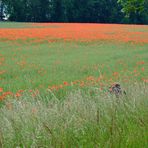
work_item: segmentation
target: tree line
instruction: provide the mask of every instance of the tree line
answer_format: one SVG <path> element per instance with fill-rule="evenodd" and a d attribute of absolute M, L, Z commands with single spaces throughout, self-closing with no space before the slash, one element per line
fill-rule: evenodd
<path fill-rule="evenodd" d="M 10 21 L 27 22 L 71 22 L 102 23 L 125 23 L 144 24 L 148 24 L 148 0 L 0 0 L 0 20 L 3 20 L 5 16 L 9 16 L 8 17 Z"/>

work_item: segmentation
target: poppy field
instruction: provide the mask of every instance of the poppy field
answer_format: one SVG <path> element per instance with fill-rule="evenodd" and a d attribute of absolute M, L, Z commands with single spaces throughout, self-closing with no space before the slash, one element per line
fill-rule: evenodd
<path fill-rule="evenodd" d="M 24 90 L 32 91 L 33 90 L 42 90 L 46 91 L 47 89 L 56 90 L 60 90 L 72 87 L 80 87 L 92 85 L 97 85 L 101 88 L 105 85 L 109 85 L 114 82 L 119 81 L 125 83 L 132 80 L 142 81 L 147 83 L 148 79 L 147 75 L 148 49 L 148 26 L 124 25 L 116 25 L 94 24 L 58 24 L 54 23 L 40 24 L 17 24 L 12 26 L 16 26 L 19 28 L 12 28 L 10 23 L 10 28 L 6 28 L 0 29 L 0 59 L 1 101 L 8 93 L 8 95 L 12 94 L 19 97 Z M 5 25 L 9 27 L 9 23 Z"/>
<path fill-rule="evenodd" d="M 62 23 L 0 23 L 0 115 L 1 123 L 0 134 L 0 146 L 9 147 L 10 142 L 15 147 L 36 147 L 40 145 L 42 147 L 67 147 L 71 144 L 71 147 L 125 147 L 132 147 L 136 145 L 139 147 L 146 147 L 147 143 L 147 133 L 145 132 L 148 127 L 146 123 L 148 122 L 147 118 L 148 112 L 147 108 L 148 102 L 147 98 L 148 92 L 148 26 L 144 25 L 132 25 L 100 24 Z M 115 96 L 108 93 L 108 89 L 114 82 L 119 82 L 126 91 L 127 95 L 122 97 L 122 102 L 117 102 Z M 32 140 L 28 139 L 32 136 Z"/>

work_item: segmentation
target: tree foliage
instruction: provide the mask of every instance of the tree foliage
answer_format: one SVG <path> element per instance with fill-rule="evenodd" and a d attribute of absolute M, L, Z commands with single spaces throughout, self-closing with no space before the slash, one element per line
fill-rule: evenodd
<path fill-rule="evenodd" d="M 147 11 L 146 13 L 147 10 L 145 9 L 148 9 L 148 7 L 146 7 L 146 3 L 148 3 L 147 0 L 118 0 L 118 3 L 120 3 L 122 7 L 122 10 L 120 10 L 124 13 L 126 18 L 129 18 L 129 21 L 132 23 L 140 23 L 144 22 L 142 23 L 146 22 L 146 20 L 142 20 L 144 19 L 142 18 L 147 19 L 145 15 L 146 15 Z"/>
<path fill-rule="evenodd" d="M 4 16 L 4 13 L 3 15 L 4 11 L 4 4 L 2 0 L 0 0 L 0 20 L 2 20 Z"/>
<path fill-rule="evenodd" d="M 1 17 L 3 12 L 4 14 L 3 8 L 5 5 L 5 13 L 10 15 L 9 16 L 9 20 L 13 21 L 32 22 L 87 22 L 108 23 L 148 23 L 148 1 L 146 0 L 0 0 L 0 15 Z"/>

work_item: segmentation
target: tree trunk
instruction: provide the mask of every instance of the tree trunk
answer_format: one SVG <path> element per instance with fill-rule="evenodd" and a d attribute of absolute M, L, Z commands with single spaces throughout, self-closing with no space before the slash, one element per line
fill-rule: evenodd
<path fill-rule="evenodd" d="M 4 15 L 3 17 L 4 13 L 3 15 L 4 6 L 1 0 L 0 3 L 0 20 L 3 20 Z"/>

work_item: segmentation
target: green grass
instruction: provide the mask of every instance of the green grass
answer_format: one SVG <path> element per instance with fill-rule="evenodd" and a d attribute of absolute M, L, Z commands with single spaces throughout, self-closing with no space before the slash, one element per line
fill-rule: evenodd
<path fill-rule="evenodd" d="M 12 29 L 15 28 L 57 28 L 60 26 L 49 24 L 51 25 L 44 25 L 44 22 L 43 25 L 44 26 L 38 25 L 40 23 L 30 23 L 26 22 L 28 23 L 23 22 L 25 23 L 19 22 L 9 22 L 5 21 L 7 22 L 0 22 L 0 29 L 8 28 Z"/>
<path fill-rule="evenodd" d="M 0 96 L 5 92 L 10 91 L 16 94 L 20 89 L 24 91 L 20 97 L 10 96 L 2 101 L 0 101 L 0 148 L 19 147 L 23 148 L 28 147 L 86 147 L 124 148 L 144 148 L 148 147 L 148 99 L 148 84 L 143 82 L 143 79 L 148 79 L 147 75 L 148 71 L 148 44 L 139 44 L 108 41 L 77 42 L 57 40 L 53 42 L 42 41 L 37 43 L 30 39 L 26 41 L 16 41 L 0 40 L 0 88 L 3 88 L 3 92 L 0 92 Z M 117 99 L 115 96 L 108 93 L 108 86 L 112 83 L 118 81 L 128 94 Z M 69 83 L 77 80 L 89 82 L 89 85 L 80 87 L 79 84 L 67 86 L 57 91 L 46 89 L 50 86 L 63 84 L 65 81 Z M 0 28 L 27 28 L 34 27 L 29 24 L 23 23 L 0 23 Z M 96 78 L 101 77 L 101 80 L 97 83 L 92 80 L 86 80 L 90 75 Z M 114 72 L 119 74 L 114 76 Z M 38 88 L 39 93 L 36 92 Z M 31 93 L 29 90 L 33 90 Z"/>
<path fill-rule="evenodd" d="M 6 28 L 23 28 L 31 26 L 28 24 L 30 23 L 22 23 L 12 22 L 14 23 L 10 22 L 0 22 L 0 28 L 3 28 L 1 29 Z"/>
<path fill-rule="evenodd" d="M 148 94 L 147 90 L 148 88 L 146 84 L 130 84 L 126 87 L 127 95 L 117 99 L 116 97 L 109 94 L 99 92 L 96 88 L 90 87 L 86 93 L 82 90 L 75 90 L 69 94 L 67 96 L 65 100 L 60 100 L 53 95 L 53 97 L 46 96 L 46 102 L 45 97 L 37 96 L 35 99 L 28 95 L 29 94 L 24 94 L 19 100 L 13 99 L 8 99 L 4 101 L 5 105 L 0 110 L 0 147 L 8 148 L 10 147 L 58 147 L 56 148 L 65 147 L 86 147 L 90 148 L 97 147 L 104 147 L 108 148 L 112 147 L 117 148 L 132 148 L 130 147 L 139 148 L 146 148 L 148 145 L 147 140 L 148 142 L 148 102 L 147 98 Z M 96 95 L 91 96 L 90 91 L 96 92 Z"/>
<path fill-rule="evenodd" d="M 147 50 L 148 46 L 147 44 L 143 45 L 134 45 L 122 43 L 97 42 L 91 43 L 75 43 L 63 42 L 59 41 L 54 43 L 49 43 L 31 44 L 33 43 L 26 44 L 24 43 L 16 44 L 9 42 L 0 42 L 0 53 L 5 59 L 3 63 L 0 68 L 0 71 L 6 70 L 5 74 L 1 74 L 1 86 L 7 91 L 11 91 L 15 92 L 20 89 L 24 90 L 29 89 L 41 88 L 46 89 L 50 85 L 63 84 L 63 81 L 67 81 L 70 82 L 76 80 L 82 80 L 89 76 L 99 77 L 100 72 L 106 76 L 106 80 L 112 77 L 113 72 L 120 72 L 120 78 L 114 81 L 121 81 L 124 76 L 131 76 L 130 71 L 131 73 L 135 69 L 141 73 L 136 79 L 141 79 L 142 77 L 146 77 L 148 70 L 147 71 L 148 54 Z M 144 61 L 146 63 L 144 65 L 140 65 L 136 67 L 136 63 L 140 61 Z M 141 67 L 145 68 L 144 72 L 141 71 Z M 119 60 L 123 62 L 123 64 L 119 64 Z"/>

